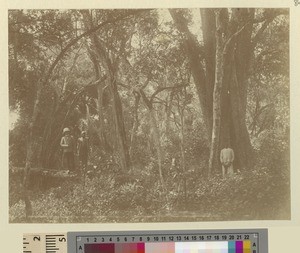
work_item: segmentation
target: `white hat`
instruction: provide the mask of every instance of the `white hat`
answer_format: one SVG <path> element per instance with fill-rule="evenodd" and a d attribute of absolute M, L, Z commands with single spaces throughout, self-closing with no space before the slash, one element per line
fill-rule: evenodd
<path fill-rule="evenodd" d="M 71 130 L 68 128 L 64 128 L 63 131 L 63 133 L 68 132 Z"/>

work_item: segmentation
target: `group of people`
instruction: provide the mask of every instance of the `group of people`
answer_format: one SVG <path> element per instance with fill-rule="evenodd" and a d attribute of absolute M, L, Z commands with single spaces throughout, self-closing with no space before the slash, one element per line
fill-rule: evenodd
<path fill-rule="evenodd" d="M 70 128 L 63 128 L 63 136 L 61 139 L 60 145 L 63 150 L 63 158 L 62 156 L 63 167 L 67 169 L 71 172 L 75 172 L 75 157 L 74 152 L 78 157 L 80 166 L 83 170 L 87 168 L 88 161 L 89 145 L 89 139 L 85 130 L 81 132 L 81 137 L 77 139 L 77 143 L 75 143 L 74 138 L 71 134 Z M 232 175 L 234 172 L 233 167 L 234 155 L 234 151 L 230 148 L 223 148 L 220 153 L 220 159 L 222 166 L 222 173 L 223 177 L 226 175 Z M 64 162 L 65 164 L 67 166 L 64 166 Z"/>
<path fill-rule="evenodd" d="M 71 172 L 75 172 L 76 165 L 75 164 L 75 153 L 78 157 L 78 158 L 81 169 L 86 169 L 88 164 L 89 143 L 89 139 L 86 131 L 82 131 L 80 136 L 77 141 L 76 143 L 74 139 L 74 138 L 71 134 L 71 132 L 69 128 L 64 128 L 63 131 L 63 135 L 60 142 L 60 146 L 61 146 L 63 151 L 62 162 L 63 167 Z"/>

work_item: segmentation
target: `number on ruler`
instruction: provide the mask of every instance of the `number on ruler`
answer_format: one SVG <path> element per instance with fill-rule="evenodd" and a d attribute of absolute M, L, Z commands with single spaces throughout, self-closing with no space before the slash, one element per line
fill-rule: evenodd
<path fill-rule="evenodd" d="M 34 236 L 33 239 L 33 241 L 40 241 L 41 239 L 41 237 L 39 236 Z"/>
<path fill-rule="evenodd" d="M 67 251 L 67 239 L 66 234 L 38 234 L 40 235 L 32 234 L 25 234 L 23 238 L 23 253 L 66 253 Z"/>
<path fill-rule="evenodd" d="M 60 239 L 59 237 L 59 242 L 66 242 L 66 238 L 65 237 L 61 237 Z"/>

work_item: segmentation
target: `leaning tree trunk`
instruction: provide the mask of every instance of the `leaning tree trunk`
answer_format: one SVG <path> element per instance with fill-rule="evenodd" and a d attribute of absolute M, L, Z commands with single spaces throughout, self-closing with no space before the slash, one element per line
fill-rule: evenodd
<path fill-rule="evenodd" d="M 101 67 L 99 63 L 99 62 L 102 57 L 102 53 L 97 45 L 99 44 L 98 38 L 96 34 L 91 34 L 90 37 L 91 41 L 91 45 L 86 45 L 89 55 L 90 59 L 93 64 L 96 81 L 97 79 L 98 81 L 101 75 Z M 100 140 L 101 146 L 104 147 L 106 143 L 105 142 L 106 138 L 105 137 L 104 116 L 103 99 L 103 90 L 104 86 L 103 83 L 105 82 L 100 82 L 97 86 L 97 111 L 99 118 L 99 126 L 97 130 L 97 134 Z M 82 10 L 84 24 L 87 29 L 88 30 L 94 28 L 93 20 L 91 11 L 89 10 Z"/>
<path fill-rule="evenodd" d="M 95 72 L 96 76 L 100 74 L 99 69 L 100 63 L 108 76 L 104 86 L 100 84 L 97 87 L 98 96 L 97 103 L 97 108 L 99 116 L 100 126 L 101 130 L 102 142 L 103 144 L 105 141 L 104 128 L 104 122 L 103 99 L 103 88 L 108 87 L 110 91 L 112 103 L 112 108 L 114 123 L 116 137 L 116 141 L 120 157 L 120 164 L 123 171 L 127 171 L 131 165 L 131 161 L 127 142 L 125 126 L 124 121 L 122 103 L 119 94 L 116 81 L 114 77 L 114 72 L 111 61 L 105 49 L 100 42 L 96 34 L 91 36 L 94 48 L 98 57 L 91 52 L 90 56 L 93 62 L 95 69 L 99 70 Z M 101 62 L 99 63 L 99 59 Z"/>
<path fill-rule="evenodd" d="M 203 51 L 200 46 L 195 37 L 190 31 L 187 25 L 189 23 L 185 19 L 181 11 L 176 9 L 170 9 L 169 11 L 172 17 L 177 28 L 183 36 L 182 37 L 182 42 L 184 46 L 185 53 L 187 54 L 192 74 L 200 104 L 203 117 L 203 120 L 209 141 L 210 137 L 212 128 L 212 94 L 213 86 L 206 81 L 206 74 L 204 65 L 202 61 L 204 57 Z"/>
<path fill-rule="evenodd" d="M 126 133 L 124 121 L 122 104 L 120 96 L 118 92 L 117 87 L 116 80 L 110 78 L 110 83 L 108 84 L 110 88 L 112 97 L 112 105 L 114 121 L 116 136 L 119 149 L 120 159 L 122 169 L 125 171 L 129 170 L 131 165 L 131 161 L 129 153 L 129 149 L 128 147 Z"/>
<path fill-rule="evenodd" d="M 104 146 L 105 142 L 105 137 L 104 118 L 103 98 L 103 83 L 105 82 L 99 82 L 97 86 L 97 111 L 99 118 L 99 127 L 97 130 L 101 145 Z M 100 73 L 100 68 L 99 63 L 97 59 L 97 57 L 92 50 L 89 50 L 89 55 L 94 67 L 94 69 L 96 80 L 99 80 L 101 74 Z M 96 39 L 94 34 L 91 38 Z"/>
<path fill-rule="evenodd" d="M 131 165 L 131 161 L 129 151 L 124 121 L 123 111 L 121 99 L 118 90 L 117 85 L 111 66 L 110 62 L 108 62 L 103 64 L 108 64 L 106 69 L 109 74 L 107 80 L 105 81 L 106 85 L 105 86 L 109 87 L 110 92 L 111 96 L 112 105 L 112 109 L 115 132 L 117 145 L 120 157 L 120 161 L 122 170 L 125 171 L 129 170 Z M 106 60 L 109 61 L 108 57 Z"/>
<path fill-rule="evenodd" d="M 39 116 L 41 115 L 41 107 L 40 105 L 41 101 L 42 87 L 40 83 L 38 83 L 36 96 L 34 104 L 32 117 L 30 122 L 29 125 L 29 133 L 27 137 L 27 144 L 26 163 L 24 172 L 23 185 L 23 193 L 25 205 L 25 215 L 27 219 L 32 215 L 32 206 L 30 201 L 29 190 L 29 183 L 30 169 L 32 168 L 33 160 L 35 157 L 34 155 L 37 149 L 36 147 L 37 145 L 37 137 L 38 135 L 37 130 L 38 126 L 37 125 Z"/>

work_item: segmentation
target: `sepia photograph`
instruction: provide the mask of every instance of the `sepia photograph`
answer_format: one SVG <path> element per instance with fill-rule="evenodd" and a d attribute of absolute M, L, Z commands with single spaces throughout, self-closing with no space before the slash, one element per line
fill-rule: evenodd
<path fill-rule="evenodd" d="M 9 146 L 9 223 L 107 223 L 184 222 L 265 220 L 291 220 L 290 153 L 290 25 L 289 8 L 198 8 L 147 9 L 8 9 Z"/>

